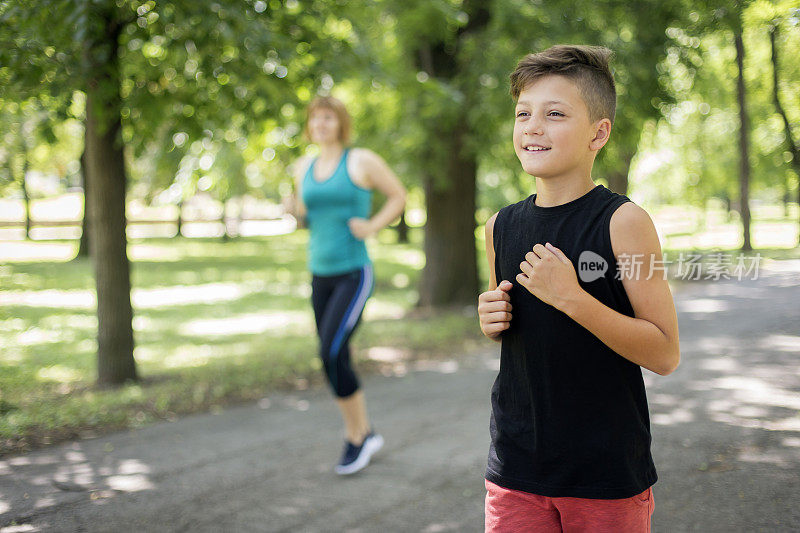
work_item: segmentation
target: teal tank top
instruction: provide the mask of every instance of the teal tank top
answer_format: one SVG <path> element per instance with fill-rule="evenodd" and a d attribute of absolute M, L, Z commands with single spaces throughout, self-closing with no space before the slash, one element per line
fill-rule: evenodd
<path fill-rule="evenodd" d="M 310 232 L 308 260 L 309 269 L 313 274 L 327 276 L 340 274 L 358 269 L 370 262 L 365 243 L 352 235 L 347 222 L 352 217 L 369 218 L 371 206 L 371 191 L 358 186 L 353 183 L 347 170 L 347 158 L 349 149 L 345 149 L 340 162 L 330 178 L 322 182 L 316 181 L 313 176 L 316 159 L 312 162 L 303 179 L 302 197 L 307 209 L 307 221 Z"/>

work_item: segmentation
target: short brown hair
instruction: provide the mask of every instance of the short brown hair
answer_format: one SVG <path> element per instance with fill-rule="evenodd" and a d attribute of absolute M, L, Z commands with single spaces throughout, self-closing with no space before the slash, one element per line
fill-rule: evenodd
<path fill-rule="evenodd" d="M 525 88 L 539 78 L 549 75 L 558 75 L 566 77 L 575 83 L 587 106 L 591 121 L 607 118 L 613 123 L 615 118 L 616 100 L 615 82 L 609 66 L 613 53 L 610 49 L 598 46 L 578 45 L 557 45 L 535 54 L 529 54 L 519 61 L 516 69 L 510 76 L 510 92 L 515 101 Z"/>
<path fill-rule="evenodd" d="M 314 111 L 321 108 L 328 109 L 334 112 L 338 119 L 340 127 L 339 134 L 339 139 L 343 144 L 347 144 L 350 140 L 351 128 L 351 118 L 343 102 L 335 97 L 329 96 L 316 96 L 309 105 L 307 109 L 307 114 L 304 132 L 305 136 L 310 139 L 308 132 L 308 122 Z"/>

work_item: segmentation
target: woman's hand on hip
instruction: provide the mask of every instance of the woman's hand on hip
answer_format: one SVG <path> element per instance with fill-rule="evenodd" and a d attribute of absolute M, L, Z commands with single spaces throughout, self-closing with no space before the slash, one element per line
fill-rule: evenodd
<path fill-rule="evenodd" d="M 374 234 L 376 230 L 373 226 L 370 220 L 362 218 L 355 217 L 348 220 L 348 225 L 353 236 L 362 241 Z"/>

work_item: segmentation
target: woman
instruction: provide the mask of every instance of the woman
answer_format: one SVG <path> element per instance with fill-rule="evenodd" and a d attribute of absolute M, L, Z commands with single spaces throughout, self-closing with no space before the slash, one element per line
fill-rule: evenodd
<path fill-rule="evenodd" d="M 406 190 L 383 160 L 369 149 L 347 147 L 350 131 L 350 118 L 343 103 L 332 97 L 317 97 L 309 106 L 305 134 L 319 149 L 319 156 L 312 160 L 302 159 L 294 166 L 297 196 L 295 214 L 305 221 L 310 230 L 308 263 L 312 274 L 312 301 L 320 344 L 320 354 L 328 381 L 336 397 L 346 430 L 345 450 L 334 471 L 343 475 L 355 473 L 368 465 L 371 456 L 383 446 L 383 438 L 373 432 L 368 419 L 364 396 L 351 365 L 349 339 L 359 322 L 364 306 L 374 287 L 373 270 L 364 241 L 398 217 L 404 209 Z M 388 197 L 384 206 L 370 219 L 371 192 L 374 188 Z"/>

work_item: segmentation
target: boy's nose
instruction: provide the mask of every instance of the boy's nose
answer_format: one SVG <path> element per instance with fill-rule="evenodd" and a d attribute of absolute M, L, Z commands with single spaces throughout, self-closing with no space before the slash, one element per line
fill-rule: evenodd
<path fill-rule="evenodd" d="M 540 121 L 535 120 L 531 119 L 523 130 L 523 134 L 527 135 L 542 134 L 542 125 Z"/>

